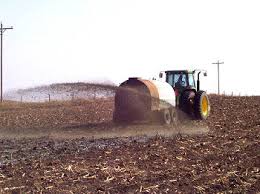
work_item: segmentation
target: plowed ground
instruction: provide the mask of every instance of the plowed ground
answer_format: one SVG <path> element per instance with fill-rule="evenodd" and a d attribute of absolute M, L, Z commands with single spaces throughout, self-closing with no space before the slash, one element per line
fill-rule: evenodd
<path fill-rule="evenodd" d="M 171 128 L 154 124 L 137 124 L 125 126 L 115 126 L 111 121 L 113 109 L 113 100 L 78 101 L 74 102 L 34 104 L 22 104 L 6 103 L 0 109 L 0 193 L 153 193 L 213 193 L 222 192 L 245 193 L 255 193 L 260 192 L 260 97 L 229 97 L 212 95 L 210 99 L 211 103 L 211 115 L 208 120 L 201 122 L 193 121 L 181 123 L 177 128 Z M 145 136 L 137 133 L 140 129 L 148 133 L 147 128 L 158 128 L 176 132 L 164 136 L 158 135 Z M 127 138 L 122 136 L 111 138 L 122 130 L 127 129 L 134 129 L 132 134 Z M 182 130 L 190 131 L 195 130 L 206 128 L 210 131 L 201 134 L 183 133 Z M 94 135 L 107 132 L 114 131 L 114 135 L 104 139 Z M 89 138 L 91 134 L 94 138 Z"/>

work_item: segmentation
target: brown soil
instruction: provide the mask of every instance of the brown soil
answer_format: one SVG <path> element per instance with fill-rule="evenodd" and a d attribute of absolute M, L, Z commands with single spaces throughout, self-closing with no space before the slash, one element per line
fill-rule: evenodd
<path fill-rule="evenodd" d="M 82 100 L 59 102 L 59 101 L 48 103 L 6 103 L 2 105 L 0 113 L 0 129 L 1 131 L 0 138 L 34 138 L 47 136 L 51 138 L 79 138 L 83 137 L 95 139 L 100 138 L 104 138 L 125 137 L 141 135 L 153 136 L 158 135 L 165 136 L 169 136 L 180 133 L 191 134 L 199 134 L 208 132 L 208 128 L 205 123 L 187 120 L 179 126 L 165 126 L 161 125 L 157 122 L 151 122 L 147 121 L 121 125 L 117 125 L 112 122 L 112 116 L 114 107 L 113 98 L 108 99 Z"/>
<path fill-rule="evenodd" d="M 147 123 L 127 125 L 114 125 L 111 121 L 113 109 L 113 99 L 89 101 L 57 102 L 40 104 L 21 104 L 7 103 L 0 108 L 0 130 L 1 134 L 0 143 L 0 193 L 137 193 L 219 193 L 223 192 L 244 193 L 256 193 L 260 191 L 260 97 L 240 97 L 210 96 L 211 106 L 211 116 L 204 122 L 190 121 L 177 127 L 168 127 Z"/>

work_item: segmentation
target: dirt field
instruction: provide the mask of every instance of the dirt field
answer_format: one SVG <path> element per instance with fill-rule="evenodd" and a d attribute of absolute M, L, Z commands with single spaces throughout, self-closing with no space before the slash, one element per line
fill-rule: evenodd
<path fill-rule="evenodd" d="M 260 193 L 260 97 L 229 97 L 212 95 L 210 99 L 211 103 L 211 115 L 206 122 L 188 121 L 177 127 L 171 127 L 161 126 L 155 123 L 151 124 L 143 123 L 128 125 L 114 125 L 111 121 L 113 109 L 113 99 L 85 101 L 53 102 L 49 103 L 5 103 L 0 109 L 0 193 L 179 193 L 219 193 L 223 192 L 244 193 Z"/>

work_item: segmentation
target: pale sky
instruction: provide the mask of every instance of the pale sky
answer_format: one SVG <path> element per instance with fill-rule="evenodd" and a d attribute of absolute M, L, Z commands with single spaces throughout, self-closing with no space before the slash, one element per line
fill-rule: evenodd
<path fill-rule="evenodd" d="M 119 83 L 130 77 L 135 76 L 149 78 L 157 76 L 159 71 L 171 69 L 194 69 L 200 68 L 208 70 L 208 77 L 202 80 L 202 89 L 215 93 L 217 92 L 217 66 L 212 64 L 218 60 L 225 62 L 220 68 L 221 83 L 220 84 L 221 92 L 252 95 L 260 95 L 260 0 L 254 0 L 162 0 L 41 0 L 0 0 L 0 20 L 6 26 L 14 26 L 13 30 L 6 31 L 4 35 L 4 91 L 16 88 L 22 88 L 58 82 L 70 82 L 96 80 L 104 79 Z"/>

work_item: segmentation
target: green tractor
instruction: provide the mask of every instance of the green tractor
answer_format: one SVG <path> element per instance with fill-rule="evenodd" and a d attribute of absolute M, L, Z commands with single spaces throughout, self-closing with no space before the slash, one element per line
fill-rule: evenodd
<path fill-rule="evenodd" d="M 209 115 L 210 110 L 210 106 L 209 99 L 205 91 L 200 90 L 200 75 L 202 72 L 204 76 L 207 76 L 207 72 L 203 70 L 196 70 L 192 71 L 184 70 L 169 70 L 167 71 L 161 72 L 159 75 L 160 79 L 166 78 L 163 80 L 170 84 L 173 88 L 175 93 L 176 99 L 176 107 L 177 107 L 184 112 L 193 118 L 202 120 L 206 119 Z M 196 84 L 195 81 L 195 74 L 197 78 Z"/>

